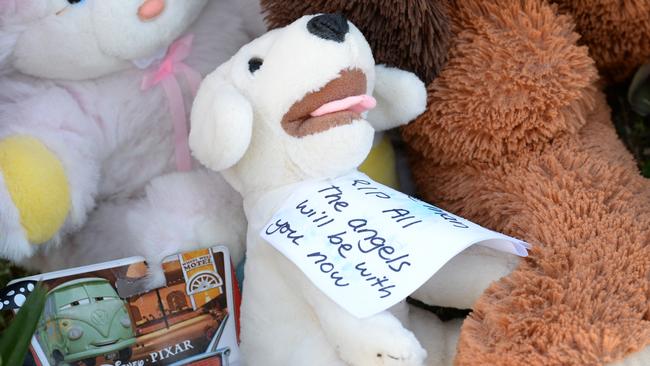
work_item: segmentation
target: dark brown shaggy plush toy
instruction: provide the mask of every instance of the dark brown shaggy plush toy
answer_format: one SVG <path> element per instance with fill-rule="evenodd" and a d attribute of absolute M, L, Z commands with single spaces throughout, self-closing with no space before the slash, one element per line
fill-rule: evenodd
<path fill-rule="evenodd" d="M 307 14 L 340 12 L 350 19 L 365 35 L 372 48 L 377 63 L 389 65 L 414 72 L 426 83 L 432 81 L 444 64 L 450 35 L 446 2 L 441 0 L 265 0 L 261 0 L 268 25 L 272 28 L 284 26 Z"/>
<path fill-rule="evenodd" d="M 590 53 L 606 82 L 618 82 L 629 78 L 642 64 L 650 62 L 650 0 L 554 0 L 560 7 L 561 12 L 572 15 L 576 23 L 576 31 L 582 36 L 578 43 L 589 46 Z"/>
<path fill-rule="evenodd" d="M 535 246 L 530 256 L 512 274 L 493 284 L 476 303 L 470 316 L 464 322 L 457 350 L 456 365 L 600 365 L 625 359 L 628 365 L 650 365 L 650 181 L 641 177 L 636 164 L 615 133 L 604 96 L 596 87 L 597 73 L 586 47 L 579 47 L 572 20 L 541 0 L 504 0 L 499 2 L 464 0 L 452 11 L 454 36 L 448 64 L 429 88 L 429 110 L 403 131 L 413 150 L 413 170 L 418 188 L 425 199 L 486 226 L 526 240 Z"/>

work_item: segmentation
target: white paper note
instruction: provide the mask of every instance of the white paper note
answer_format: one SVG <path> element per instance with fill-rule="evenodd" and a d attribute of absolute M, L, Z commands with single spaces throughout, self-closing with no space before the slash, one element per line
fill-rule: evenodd
<path fill-rule="evenodd" d="M 370 316 L 387 309 L 411 294 L 457 254 L 475 244 L 526 257 L 528 245 L 524 242 L 484 228 L 467 220 L 373 181 L 362 173 L 354 172 L 339 178 L 300 185 L 259 234 L 298 266 L 314 284 L 340 306 L 359 318 Z"/>

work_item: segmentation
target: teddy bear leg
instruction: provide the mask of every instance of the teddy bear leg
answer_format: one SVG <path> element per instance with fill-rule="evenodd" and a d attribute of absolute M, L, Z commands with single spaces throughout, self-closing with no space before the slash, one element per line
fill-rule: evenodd
<path fill-rule="evenodd" d="M 410 296 L 428 305 L 432 305 L 465 309 L 471 309 L 474 303 L 490 285 L 490 284 L 513 271 L 519 263 L 520 258 L 514 255 L 499 252 L 493 249 L 477 246 L 473 246 L 460 253 L 445 265 L 430 279 Z"/>
<path fill-rule="evenodd" d="M 240 195 L 231 188 L 223 179 L 220 174 L 203 170 L 198 170 L 187 173 L 173 173 L 153 179 L 146 189 L 146 197 L 128 207 L 123 207 L 125 220 L 100 220 L 103 229 L 95 232 L 108 234 L 122 231 L 125 238 L 119 242 L 106 237 L 105 241 L 94 238 L 94 243 L 105 242 L 120 247 L 122 255 L 143 255 L 150 266 L 147 288 L 155 288 L 164 284 L 164 276 L 161 265 L 162 261 L 168 256 L 183 252 L 220 245 L 227 246 L 233 263 L 237 263 L 243 258 L 246 224 Z M 112 246 L 107 250 L 114 250 Z"/>
<path fill-rule="evenodd" d="M 159 287 L 165 283 L 161 265 L 162 259 L 178 253 L 222 244 L 229 248 L 233 262 L 237 263 L 242 258 L 245 227 L 245 220 L 239 194 L 231 189 L 219 174 L 201 170 L 185 173 L 173 173 L 153 179 L 146 188 L 144 197 L 126 201 L 104 203 L 92 214 L 83 229 L 70 240 L 70 249 L 64 253 L 54 252 L 40 254 L 34 259 L 44 266 L 48 265 L 61 268 L 77 266 L 133 256 L 144 256 L 150 266 L 147 288 Z"/>

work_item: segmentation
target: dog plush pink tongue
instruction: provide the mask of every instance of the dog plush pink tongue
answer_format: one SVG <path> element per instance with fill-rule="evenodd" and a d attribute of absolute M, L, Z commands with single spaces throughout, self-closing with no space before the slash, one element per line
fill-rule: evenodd
<path fill-rule="evenodd" d="M 332 113 L 343 111 L 351 111 L 359 114 L 374 108 L 377 103 L 374 97 L 366 95 L 359 95 L 357 96 L 353 96 L 327 103 L 323 105 L 311 113 L 311 117 L 317 117 Z"/>

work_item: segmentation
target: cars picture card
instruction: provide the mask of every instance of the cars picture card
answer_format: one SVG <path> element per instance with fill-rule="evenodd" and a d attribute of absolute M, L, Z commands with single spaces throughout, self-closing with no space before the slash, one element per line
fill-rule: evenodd
<path fill-rule="evenodd" d="M 67 365 L 90 366 L 100 365 L 121 366 L 169 365 L 216 366 L 235 366 L 239 364 L 236 322 L 236 313 L 233 291 L 234 286 L 229 255 L 226 247 L 216 247 L 179 254 L 168 258 L 162 263 L 167 285 L 157 289 L 120 296 L 117 284 L 136 283 L 145 278 L 147 267 L 142 257 L 136 257 L 44 274 L 13 281 L 1 292 L 3 305 L 16 311 L 39 280 L 48 291 L 45 307 L 31 343 L 31 348 L 36 364 L 43 366 Z"/>

